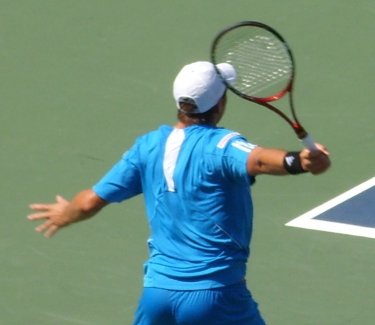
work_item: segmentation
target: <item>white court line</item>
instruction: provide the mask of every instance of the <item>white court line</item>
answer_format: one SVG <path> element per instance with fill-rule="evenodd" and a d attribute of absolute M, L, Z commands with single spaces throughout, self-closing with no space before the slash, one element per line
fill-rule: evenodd
<path fill-rule="evenodd" d="M 298 227 L 300 228 L 324 231 L 351 235 L 371 238 L 375 238 L 375 228 L 357 226 L 341 223 L 319 220 L 315 220 L 314 218 L 328 210 L 342 203 L 374 186 L 375 186 L 375 176 L 367 181 L 338 196 L 327 202 L 294 219 L 286 224 L 286 226 Z"/>

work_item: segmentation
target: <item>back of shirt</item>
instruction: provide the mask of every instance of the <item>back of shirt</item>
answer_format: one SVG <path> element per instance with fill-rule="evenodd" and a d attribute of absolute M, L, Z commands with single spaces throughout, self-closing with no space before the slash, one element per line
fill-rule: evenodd
<path fill-rule="evenodd" d="M 98 195 L 109 202 L 121 201 L 142 192 L 145 198 L 147 214 L 151 230 L 151 234 L 148 242 L 150 257 L 145 266 L 145 286 L 184 290 L 213 288 L 241 281 L 245 276 L 251 234 L 252 208 L 250 189 L 252 178 L 247 175 L 246 164 L 248 155 L 254 147 L 238 134 L 227 129 L 205 126 L 193 126 L 182 129 L 174 129 L 168 126 L 162 127 L 138 139 L 134 146 L 125 154 L 123 158 L 94 188 Z"/>

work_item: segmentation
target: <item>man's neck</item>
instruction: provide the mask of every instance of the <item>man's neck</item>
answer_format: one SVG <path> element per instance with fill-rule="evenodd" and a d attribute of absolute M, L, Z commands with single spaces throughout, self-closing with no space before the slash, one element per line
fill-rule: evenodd
<path fill-rule="evenodd" d="M 204 126 L 202 125 L 214 127 L 217 125 L 209 124 L 204 124 L 192 123 L 194 122 L 190 123 L 186 123 L 179 121 L 174 125 L 174 128 L 181 129 L 191 126 L 196 125 L 200 125 Z"/>

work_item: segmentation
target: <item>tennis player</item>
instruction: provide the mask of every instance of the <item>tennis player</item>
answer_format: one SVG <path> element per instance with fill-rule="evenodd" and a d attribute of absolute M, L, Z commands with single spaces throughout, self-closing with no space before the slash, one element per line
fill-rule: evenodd
<path fill-rule="evenodd" d="M 319 151 L 304 150 L 288 152 L 284 150 L 266 148 L 250 143 L 240 133 L 217 126 L 226 109 L 226 88 L 210 62 L 195 62 L 182 68 L 174 81 L 173 92 L 177 107 L 178 122 L 173 126 L 163 125 L 158 129 L 139 137 L 132 146 L 103 178 L 91 188 L 80 192 L 70 201 L 58 196 L 53 204 L 32 204 L 30 208 L 36 211 L 27 217 L 31 220 L 45 220 L 35 229 L 50 238 L 60 229 L 73 223 L 91 217 L 108 204 L 122 201 L 143 193 L 151 232 L 148 242 L 149 258 L 144 267 L 144 288 L 135 316 L 134 325 L 217 325 L 265 325 L 256 303 L 246 285 L 245 278 L 252 230 L 253 208 L 250 189 L 257 175 L 264 174 L 280 175 L 309 173 L 321 174 L 331 166 L 327 150 L 318 144 Z M 217 66 L 228 81 L 233 82 L 237 76 L 231 65 L 224 63 Z"/>

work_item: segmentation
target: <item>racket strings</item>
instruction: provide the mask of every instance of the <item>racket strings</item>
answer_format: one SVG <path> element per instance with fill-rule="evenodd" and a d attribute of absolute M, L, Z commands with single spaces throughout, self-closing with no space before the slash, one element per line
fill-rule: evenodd
<path fill-rule="evenodd" d="M 217 61 L 229 63 L 233 65 L 237 73 L 237 80 L 234 87 L 246 95 L 258 97 L 268 97 L 273 94 L 284 89 L 291 79 L 293 66 L 289 55 L 283 43 L 271 34 L 265 35 L 263 30 L 256 34 L 252 33 L 250 34 L 247 29 L 238 34 L 238 30 L 232 35 L 226 34 L 226 40 L 222 39 L 216 51 Z"/>

